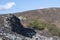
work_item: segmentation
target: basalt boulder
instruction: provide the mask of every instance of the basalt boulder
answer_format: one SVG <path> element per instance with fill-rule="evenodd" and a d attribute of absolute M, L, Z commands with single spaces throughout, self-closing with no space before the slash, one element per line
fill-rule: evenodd
<path fill-rule="evenodd" d="M 24 28 L 22 24 L 21 23 L 19 18 L 12 14 L 9 14 L 6 18 L 5 16 L 4 23 L 5 27 L 9 28 L 10 30 L 10 31 L 14 32 L 18 34 L 20 34 L 24 36 L 30 37 L 33 38 L 31 37 L 37 33 L 32 29 L 28 28 Z"/>

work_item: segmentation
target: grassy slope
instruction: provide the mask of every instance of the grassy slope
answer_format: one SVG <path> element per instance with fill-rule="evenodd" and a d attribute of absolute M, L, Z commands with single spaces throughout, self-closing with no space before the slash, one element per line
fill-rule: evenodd
<path fill-rule="evenodd" d="M 41 20 L 45 22 L 50 22 L 56 24 L 56 26 L 60 28 L 60 8 L 47 8 L 43 9 L 40 9 L 28 11 L 22 12 L 21 13 L 19 12 L 14 15 L 19 16 L 21 16 L 19 15 L 26 16 L 28 19 L 31 18 L 38 20 Z"/>
<path fill-rule="evenodd" d="M 44 8 L 46 9 L 41 9 L 33 10 L 22 12 L 15 13 L 16 16 L 26 16 L 28 19 L 31 18 L 38 20 L 41 20 L 45 22 L 50 22 L 56 24 L 58 28 L 60 25 L 60 8 Z M 6 16 L 5 13 L 4 15 L 0 15 L 0 23 L 0 24 L 4 23 L 1 21 L 3 21 L 3 17 L 1 17 L 2 16 Z"/>

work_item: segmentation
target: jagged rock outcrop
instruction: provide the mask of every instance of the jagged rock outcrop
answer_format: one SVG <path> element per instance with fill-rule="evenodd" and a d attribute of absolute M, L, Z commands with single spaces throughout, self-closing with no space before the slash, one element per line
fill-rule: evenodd
<path fill-rule="evenodd" d="M 19 18 L 14 15 L 11 14 L 9 15 L 5 18 L 4 23 L 5 27 L 10 28 L 10 30 L 19 34 L 22 34 L 24 36 L 31 37 L 37 33 L 32 29 L 22 27 L 24 26 L 20 23 L 20 19 L 17 19 Z"/>
<path fill-rule="evenodd" d="M 47 32 L 46 31 L 38 31 L 38 30 L 36 30 L 34 31 L 33 29 L 30 29 L 30 28 L 24 28 L 23 25 L 20 23 L 20 20 L 18 19 L 18 17 L 16 17 L 15 15 L 11 15 L 10 13 L 7 17 L 5 17 L 5 19 L 4 19 L 4 24 L 6 26 L 0 28 L 0 36 L 2 36 L 1 38 L 3 38 L 1 40 L 60 40 L 60 37 L 57 36 L 50 36 L 50 34 Z M 35 32 L 35 31 L 37 31 Z M 47 34 L 45 35 L 45 34 Z M 37 32 L 37 33 L 36 33 Z M 46 35 L 47 35 L 47 36 Z"/>

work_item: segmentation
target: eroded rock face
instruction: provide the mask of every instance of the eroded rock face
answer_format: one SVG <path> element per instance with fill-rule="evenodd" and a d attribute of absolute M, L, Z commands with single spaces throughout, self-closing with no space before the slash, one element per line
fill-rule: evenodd
<path fill-rule="evenodd" d="M 4 23 L 5 27 L 9 28 L 10 30 L 19 34 L 22 34 L 24 36 L 31 37 L 37 33 L 32 29 L 22 27 L 24 26 L 20 23 L 20 19 L 17 19 L 19 18 L 14 15 L 11 14 L 9 15 L 4 19 Z"/>

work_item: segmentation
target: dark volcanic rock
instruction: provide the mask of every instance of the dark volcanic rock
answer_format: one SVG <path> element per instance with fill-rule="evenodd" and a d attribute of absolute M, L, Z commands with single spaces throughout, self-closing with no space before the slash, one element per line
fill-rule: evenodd
<path fill-rule="evenodd" d="M 28 37 L 31 37 L 37 33 L 32 29 L 22 27 L 24 26 L 20 23 L 20 19 L 17 19 L 19 18 L 14 15 L 10 14 L 5 18 L 4 23 L 5 27 L 9 28 L 11 30 L 9 31 L 15 32 L 19 34 L 21 34 Z"/>
<path fill-rule="evenodd" d="M 21 31 L 20 35 L 21 34 L 28 37 L 33 38 L 31 37 L 37 33 L 32 29 L 26 28 L 25 28 Z"/>

